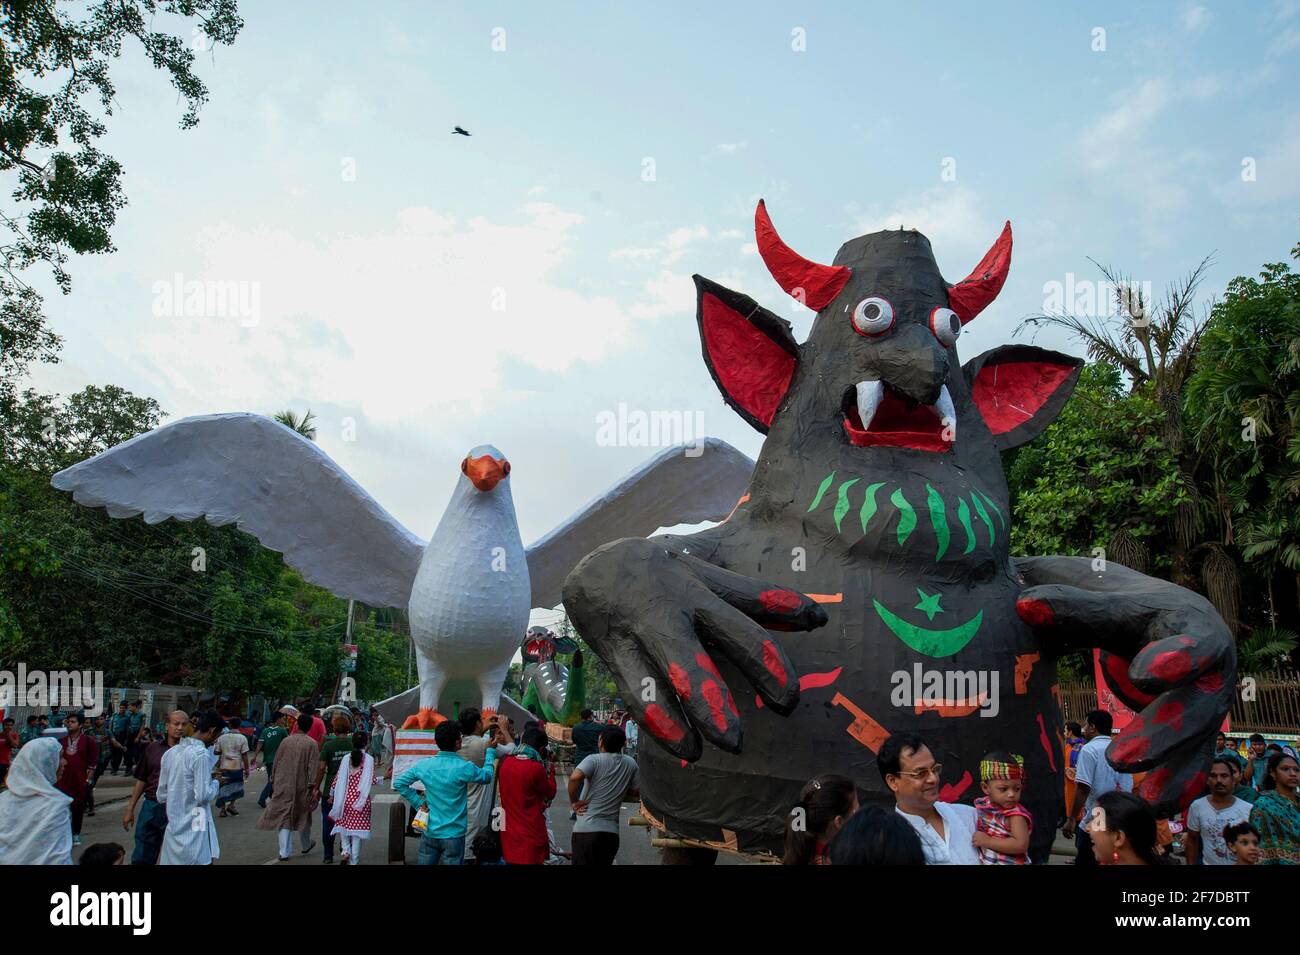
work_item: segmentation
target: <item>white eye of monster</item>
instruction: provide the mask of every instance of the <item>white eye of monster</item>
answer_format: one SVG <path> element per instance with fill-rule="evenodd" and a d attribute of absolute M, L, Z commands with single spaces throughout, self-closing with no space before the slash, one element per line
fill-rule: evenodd
<path fill-rule="evenodd" d="M 953 310 L 943 307 L 936 307 L 931 311 L 929 320 L 931 331 L 946 348 L 954 345 L 961 332 L 961 322 L 959 317 Z"/>
<path fill-rule="evenodd" d="M 858 303 L 851 316 L 851 324 L 856 332 L 865 336 L 879 335 L 888 330 L 893 324 L 894 314 L 892 306 L 886 299 L 879 297 L 869 297 Z"/>

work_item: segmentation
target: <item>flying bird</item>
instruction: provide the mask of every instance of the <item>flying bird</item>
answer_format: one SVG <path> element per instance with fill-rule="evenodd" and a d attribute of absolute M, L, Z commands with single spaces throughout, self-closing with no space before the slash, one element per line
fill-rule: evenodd
<path fill-rule="evenodd" d="M 453 134 L 462 135 L 468 137 L 472 135 L 471 133 L 459 126 L 455 126 L 453 130 Z"/>
<path fill-rule="evenodd" d="M 613 539 L 650 534 L 660 527 L 726 518 L 747 487 L 755 463 L 735 448 L 715 438 L 663 450 L 528 548 L 523 547 L 512 495 L 511 463 L 494 445 L 475 446 L 460 462 L 456 486 L 431 539 L 427 543 L 401 525 L 316 444 L 271 418 L 251 413 L 227 413 L 185 418 L 132 439 L 53 475 L 51 483 L 85 506 L 102 507 L 115 519 L 143 515 L 145 523 L 202 518 L 217 526 L 233 523 L 275 551 L 309 582 L 370 606 L 407 608 L 417 659 L 420 686 L 383 702 L 386 714 L 413 714 L 407 725 L 427 729 L 444 719 L 438 708 L 452 701 L 496 712 L 510 662 L 527 628 L 531 608 L 558 606 L 564 577 L 586 553 Z"/>

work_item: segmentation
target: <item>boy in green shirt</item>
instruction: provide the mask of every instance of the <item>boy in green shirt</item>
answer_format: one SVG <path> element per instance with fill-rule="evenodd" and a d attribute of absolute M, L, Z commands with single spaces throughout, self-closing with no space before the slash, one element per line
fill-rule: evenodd
<path fill-rule="evenodd" d="M 333 860 L 334 839 L 333 834 L 334 822 L 330 817 L 332 787 L 335 776 L 343 760 L 352 750 L 351 728 L 348 719 L 340 714 L 333 718 L 331 734 L 325 738 L 320 749 L 320 763 L 316 783 L 319 792 L 322 815 L 322 830 L 324 845 L 324 864 L 330 864 Z"/>

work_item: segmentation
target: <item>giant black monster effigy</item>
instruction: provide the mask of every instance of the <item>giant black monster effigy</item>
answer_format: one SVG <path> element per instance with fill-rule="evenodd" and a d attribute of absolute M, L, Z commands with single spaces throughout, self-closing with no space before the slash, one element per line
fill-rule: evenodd
<path fill-rule="evenodd" d="M 820 772 L 851 775 L 867 798 L 887 800 L 874 755 L 890 733 L 920 733 L 943 765 L 941 799 L 969 802 L 979 794 L 978 761 L 987 750 L 1007 750 L 1024 757 L 1027 780 L 1022 802 L 1035 818 L 1031 857 L 1045 859 L 1061 811 L 1063 770 L 1055 659 L 1068 650 L 1097 647 L 1107 686 L 1138 715 L 1110 744 L 1106 757 L 1118 770 L 1147 773 L 1139 792 L 1166 815 L 1201 794 L 1215 733 L 1229 707 L 1237 667 L 1232 635 L 1207 600 L 1189 590 L 1092 557 L 1011 557 L 1009 550 L 1010 508 L 1000 452 L 1032 440 L 1056 418 L 1076 383 L 1081 360 L 1024 344 L 1001 346 L 960 365 L 956 346 L 961 330 L 997 296 L 1010 269 L 1010 223 L 970 276 L 952 286 L 944 281 L 926 237 L 911 230 L 877 232 L 848 241 L 829 266 L 802 258 L 781 241 L 760 201 L 755 226 L 760 254 L 781 288 L 818 313 L 807 341 L 797 343 L 787 322 L 742 294 L 695 276 L 704 361 L 728 404 L 766 437 L 749 489 L 726 522 L 693 535 L 615 540 L 586 556 L 565 581 L 564 603 L 581 634 L 604 660 L 651 743 L 640 750 L 641 794 L 650 820 L 671 834 L 749 851 L 775 850 L 801 785 Z"/>

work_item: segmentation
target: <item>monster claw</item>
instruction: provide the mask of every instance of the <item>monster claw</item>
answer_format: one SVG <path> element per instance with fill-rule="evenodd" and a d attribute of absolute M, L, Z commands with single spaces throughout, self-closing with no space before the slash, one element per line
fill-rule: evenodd
<path fill-rule="evenodd" d="M 1016 601 L 1016 610 L 1021 619 L 1030 626 L 1035 627 L 1050 626 L 1056 624 L 1055 615 L 1050 605 L 1044 601 L 1034 598 L 1021 598 Z"/>

